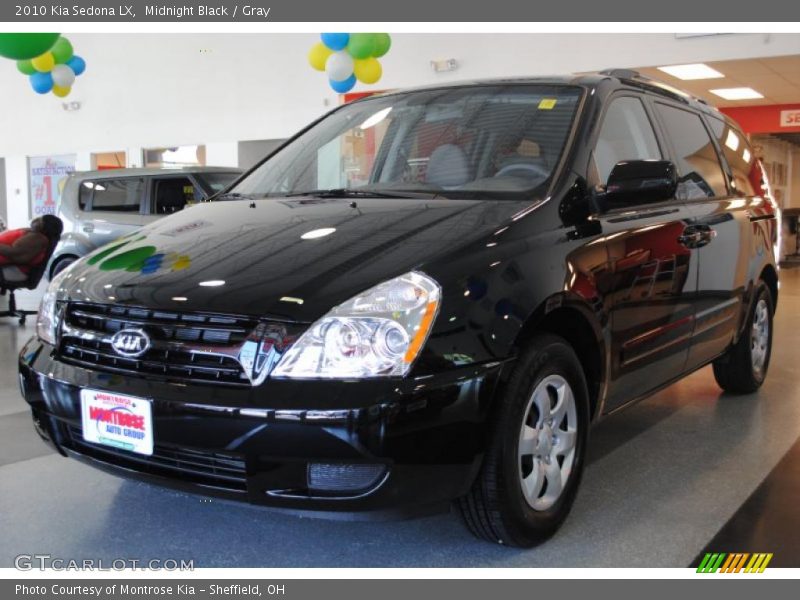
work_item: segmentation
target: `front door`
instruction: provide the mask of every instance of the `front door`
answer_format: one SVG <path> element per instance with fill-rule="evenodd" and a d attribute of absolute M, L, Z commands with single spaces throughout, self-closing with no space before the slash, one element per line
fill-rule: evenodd
<path fill-rule="evenodd" d="M 698 252 L 680 241 L 692 218 L 691 210 L 683 203 L 674 199 L 663 203 L 650 204 L 631 202 L 629 206 L 598 215 L 608 255 L 608 267 L 600 282 L 609 318 L 609 377 L 604 411 L 608 412 L 661 386 L 684 372 L 692 334 L 697 290 Z M 644 102 L 637 96 L 621 96 L 612 100 L 603 118 L 593 155 L 594 177 L 601 182 L 606 182 L 613 166 L 622 161 L 669 158 L 669 152 L 660 145 Z"/>

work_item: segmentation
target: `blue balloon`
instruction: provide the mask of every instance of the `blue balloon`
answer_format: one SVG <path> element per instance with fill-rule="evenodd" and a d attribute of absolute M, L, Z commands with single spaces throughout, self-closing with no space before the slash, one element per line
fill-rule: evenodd
<path fill-rule="evenodd" d="M 85 71 L 86 67 L 86 63 L 84 59 L 77 55 L 73 55 L 65 64 L 75 73 L 76 77 L 80 75 Z"/>
<path fill-rule="evenodd" d="M 345 80 L 339 81 L 329 80 L 330 85 L 333 90 L 338 93 L 345 93 L 351 90 L 355 85 L 357 80 L 354 74 Z"/>
<path fill-rule="evenodd" d="M 330 49 L 334 51 L 343 50 L 349 42 L 350 33 L 321 33 L 321 42 L 326 45 Z"/>
<path fill-rule="evenodd" d="M 30 83 L 34 91 L 39 94 L 47 94 L 52 90 L 54 83 L 51 73 L 47 72 L 48 73 L 37 72 L 29 76 Z"/>

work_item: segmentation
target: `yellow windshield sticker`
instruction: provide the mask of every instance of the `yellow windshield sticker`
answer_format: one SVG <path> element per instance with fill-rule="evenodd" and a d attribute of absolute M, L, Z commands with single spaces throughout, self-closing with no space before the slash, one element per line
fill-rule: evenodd
<path fill-rule="evenodd" d="M 544 98 L 539 102 L 538 109 L 541 110 L 549 110 L 553 109 L 556 105 L 558 99 L 552 98 Z"/>

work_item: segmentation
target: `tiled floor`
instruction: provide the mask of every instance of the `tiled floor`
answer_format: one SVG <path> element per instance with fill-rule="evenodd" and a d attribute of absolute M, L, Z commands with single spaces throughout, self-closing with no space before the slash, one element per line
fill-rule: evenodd
<path fill-rule="evenodd" d="M 717 387 L 708 368 L 602 423 L 592 433 L 589 465 L 574 510 L 557 537 L 539 548 L 522 552 L 473 540 L 454 515 L 389 523 L 334 522 L 284 516 L 248 506 L 215 501 L 118 479 L 48 452 L 32 431 L 16 383 L 15 351 L 33 330 L 32 324 L 21 330 L 14 322 L 0 323 L 0 566 L 9 566 L 18 553 L 46 553 L 63 558 L 193 558 L 196 566 L 445 566 L 470 567 L 565 566 L 688 566 L 733 515 L 751 531 L 765 515 L 738 511 L 800 437 L 800 367 L 796 349 L 800 324 L 800 268 L 784 271 L 776 328 L 777 334 L 769 377 L 759 394 L 729 398 Z M 800 567 L 800 556 L 783 555 L 783 563 Z M 782 524 L 797 538 L 799 533 L 796 522 Z M 740 543 L 735 537 L 725 544 Z"/>

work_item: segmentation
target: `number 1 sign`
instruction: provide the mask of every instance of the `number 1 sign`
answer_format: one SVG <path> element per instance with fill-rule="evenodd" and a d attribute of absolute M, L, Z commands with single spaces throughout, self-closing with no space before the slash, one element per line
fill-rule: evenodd
<path fill-rule="evenodd" d="M 69 155 L 29 157 L 29 168 L 31 216 L 35 217 L 47 214 L 57 214 L 64 185 L 68 176 L 75 171 L 76 157 L 73 153 Z"/>

